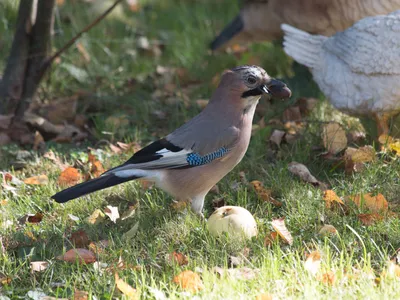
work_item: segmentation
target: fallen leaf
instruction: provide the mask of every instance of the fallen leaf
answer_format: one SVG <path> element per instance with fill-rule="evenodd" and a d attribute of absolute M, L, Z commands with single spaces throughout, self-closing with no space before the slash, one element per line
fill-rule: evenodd
<path fill-rule="evenodd" d="M 282 141 L 282 140 L 286 133 L 283 131 L 275 129 L 272 133 L 269 139 L 269 141 L 270 141 L 279 147 Z"/>
<path fill-rule="evenodd" d="M 105 215 L 104 214 L 100 209 L 96 209 L 87 219 L 88 223 L 93 224 L 93 225 L 98 224 L 104 220 L 105 219 Z"/>
<path fill-rule="evenodd" d="M 5 285 L 9 285 L 11 282 L 12 281 L 11 277 L 7 276 L 4 275 L 0 273 L 0 287 Z"/>
<path fill-rule="evenodd" d="M 188 258 L 183 254 L 175 251 L 167 255 L 167 262 L 171 265 L 175 265 L 175 264 L 180 266 L 189 264 L 188 263 Z"/>
<path fill-rule="evenodd" d="M 384 196 L 380 193 L 374 196 L 370 193 L 366 193 L 368 194 L 361 195 L 349 196 L 350 200 L 352 200 L 358 207 L 363 208 L 364 206 L 372 212 L 387 212 L 388 210 L 388 203 Z"/>
<path fill-rule="evenodd" d="M 376 157 L 376 153 L 374 148 L 372 146 L 366 145 L 368 146 L 364 146 L 357 149 L 352 153 L 351 154 L 351 160 L 356 163 L 361 163 L 374 161 Z"/>
<path fill-rule="evenodd" d="M 392 143 L 395 139 L 392 137 L 386 134 L 383 134 L 378 137 L 378 141 L 379 143 L 384 145 Z"/>
<path fill-rule="evenodd" d="M 301 180 L 305 181 L 305 182 L 313 184 L 314 186 L 318 186 L 320 189 L 325 190 L 327 189 L 326 184 L 323 183 L 317 180 L 310 172 L 306 166 L 300 163 L 296 162 L 290 162 L 288 166 L 288 170 L 294 175 L 298 176 Z"/>
<path fill-rule="evenodd" d="M 264 246 L 266 247 L 270 247 L 274 242 L 274 241 L 278 239 L 278 233 L 276 232 L 271 232 L 270 234 L 265 237 L 264 242 Z"/>
<path fill-rule="evenodd" d="M 60 186 L 69 187 L 75 185 L 81 180 L 81 176 L 79 171 L 75 168 L 71 167 L 67 167 L 64 171 L 62 171 L 58 179 L 58 183 Z"/>
<path fill-rule="evenodd" d="M 212 207 L 215 209 L 222 207 L 226 205 L 225 201 L 225 197 L 218 197 L 220 198 L 216 198 L 212 200 Z"/>
<path fill-rule="evenodd" d="M 400 266 L 395 263 L 396 262 L 390 261 L 389 261 L 387 269 L 387 274 L 382 275 L 382 277 L 389 275 L 393 276 L 394 277 L 400 278 Z"/>
<path fill-rule="evenodd" d="M 76 248 L 86 248 L 88 247 L 90 242 L 87 234 L 84 230 L 80 229 L 71 233 L 71 235 L 69 239 L 72 245 Z"/>
<path fill-rule="evenodd" d="M 48 184 L 48 179 L 47 175 L 43 174 L 41 175 L 35 176 L 24 179 L 23 181 L 25 184 L 34 185 L 44 185 Z"/>
<path fill-rule="evenodd" d="M 81 264 L 87 264 L 95 262 L 96 260 L 95 254 L 91 251 L 86 249 L 80 248 L 75 248 L 77 249 L 72 249 L 68 251 L 63 255 L 57 257 L 58 260 L 62 260 L 67 262 L 74 263 L 78 261 Z"/>
<path fill-rule="evenodd" d="M 286 227 L 285 223 L 284 218 L 279 218 L 281 219 L 276 219 L 271 222 L 271 223 L 273 227 L 276 231 L 283 239 L 286 242 L 290 245 L 292 245 L 293 241 L 293 238 L 291 234 Z"/>
<path fill-rule="evenodd" d="M 332 154 L 336 154 L 343 150 L 347 147 L 347 138 L 346 133 L 339 123 L 330 123 L 329 124 L 323 125 L 322 132 L 323 145 L 328 152 Z"/>
<path fill-rule="evenodd" d="M 288 122 L 299 122 L 303 119 L 302 118 L 300 110 L 300 107 L 295 105 L 296 106 L 287 107 L 283 113 L 283 114 L 282 118 L 285 123 Z"/>
<path fill-rule="evenodd" d="M 139 295 L 138 291 L 127 283 L 121 279 L 119 277 L 117 273 L 115 273 L 115 281 L 116 287 L 127 297 L 125 298 L 132 300 L 141 298 L 139 296 Z"/>
<path fill-rule="evenodd" d="M 58 166 L 61 171 L 66 170 L 64 169 L 68 168 L 68 165 L 61 162 L 60 158 L 56 156 L 54 152 L 50 150 L 50 151 L 47 152 L 42 156 L 52 161 Z"/>
<path fill-rule="evenodd" d="M 104 167 L 103 169 L 102 163 L 98 160 L 97 160 L 96 156 L 89 152 L 88 157 L 88 161 L 90 165 L 90 170 L 85 179 L 88 180 L 91 178 L 96 178 L 98 177 L 105 172 Z"/>
<path fill-rule="evenodd" d="M 333 225 L 325 224 L 320 230 L 318 234 L 323 236 L 328 235 L 334 235 L 338 234 L 337 230 Z"/>
<path fill-rule="evenodd" d="M 305 269 L 309 272 L 314 276 L 317 274 L 320 268 L 321 262 L 321 255 L 319 251 L 312 251 L 308 256 L 304 264 Z"/>
<path fill-rule="evenodd" d="M 28 223 L 36 224 L 41 222 L 43 218 L 43 214 L 39 212 L 35 213 L 37 214 L 27 214 L 22 217 L 19 219 L 19 223 L 23 225 L 23 224 Z"/>
<path fill-rule="evenodd" d="M 134 226 L 128 231 L 123 234 L 122 237 L 123 240 L 128 240 L 133 239 L 136 235 L 138 231 L 139 227 L 139 222 L 136 222 Z"/>
<path fill-rule="evenodd" d="M 137 208 L 139 207 L 139 202 L 135 202 L 135 203 L 129 205 L 127 210 L 122 214 L 121 219 L 122 220 L 124 220 L 134 216 Z"/>
<path fill-rule="evenodd" d="M 203 99 L 200 99 L 196 100 L 197 107 L 198 106 L 200 109 L 204 109 L 207 105 L 209 101 L 210 100 Z"/>
<path fill-rule="evenodd" d="M 173 200 L 171 204 L 170 205 L 171 208 L 176 211 L 181 211 L 185 210 L 188 206 L 190 201 L 186 200 L 187 201 L 179 201 Z"/>
<path fill-rule="evenodd" d="M 205 287 L 204 286 L 200 277 L 198 274 L 192 271 L 188 270 L 182 272 L 173 278 L 173 282 L 181 287 L 182 289 L 187 290 L 191 292 L 197 292 L 203 289 Z"/>
<path fill-rule="evenodd" d="M 40 272 L 46 270 L 48 268 L 49 264 L 47 261 L 32 261 L 34 262 L 30 262 L 30 268 L 32 272 Z"/>
<path fill-rule="evenodd" d="M 71 299 L 76 300 L 87 300 L 89 297 L 89 293 L 85 291 L 77 290 L 75 290 L 74 293 L 73 298 Z"/>
<path fill-rule="evenodd" d="M 94 242 L 90 242 L 90 244 L 88 246 L 89 250 L 97 254 L 99 254 L 103 253 L 105 249 L 109 246 L 110 242 L 107 240 L 100 240 L 102 241 Z"/>
<path fill-rule="evenodd" d="M 357 216 L 363 225 L 368 226 L 372 225 L 373 224 L 384 219 L 384 216 L 381 215 L 377 213 L 368 213 L 366 214 L 358 214 Z"/>
<path fill-rule="evenodd" d="M 272 197 L 272 191 L 268 189 L 264 188 L 262 182 L 258 181 L 259 180 L 255 180 L 249 183 L 253 186 L 259 198 L 266 202 L 268 202 L 278 207 L 282 207 L 282 203 L 276 200 Z"/>
<path fill-rule="evenodd" d="M 113 206 L 109 205 L 104 209 L 104 213 L 109 217 L 112 222 L 116 223 L 116 220 L 120 218 L 119 211 L 118 212 L 118 207 Z"/>
<path fill-rule="evenodd" d="M 325 284 L 331 286 L 335 284 L 336 278 L 335 274 L 331 271 L 328 272 L 323 274 L 317 277 L 317 280 Z"/>
<path fill-rule="evenodd" d="M 39 131 L 36 131 L 34 135 L 33 150 L 44 150 L 46 146 L 45 143 L 43 136 L 41 135 Z"/>
<path fill-rule="evenodd" d="M 333 190 L 325 190 L 323 196 L 323 198 L 325 202 L 325 207 L 329 209 L 336 203 L 341 204 L 339 205 L 344 205 L 344 203 L 337 195 Z"/>
<path fill-rule="evenodd" d="M 273 300 L 273 299 L 272 295 L 271 295 L 267 293 L 262 293 L 264 294 L 260 294 L 256 296 L 256 300 Z"/>

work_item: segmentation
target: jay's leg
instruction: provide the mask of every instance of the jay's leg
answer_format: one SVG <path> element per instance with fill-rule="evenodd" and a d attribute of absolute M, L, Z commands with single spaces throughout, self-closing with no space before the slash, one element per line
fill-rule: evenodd
<path fill-rule="evenodd" d="M 204 214 L 203 216 L 202 210 L 204 205 L 205 195 L 198 195 L 194 197 L 192 197 L 191 202 L 191 207 L 192 211 L 204 219 Z"/>

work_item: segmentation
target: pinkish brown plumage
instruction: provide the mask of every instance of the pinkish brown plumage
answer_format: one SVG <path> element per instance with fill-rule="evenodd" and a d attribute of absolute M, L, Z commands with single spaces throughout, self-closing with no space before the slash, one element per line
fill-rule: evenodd
<path fill-rule="evenodd" d="M 139 151 L 125 163 L 108 171 L 96 179 L 80 184 L 55 194 L 52 198 L 62 203 L 86 194 L 138 178 L 143 178 L 154 181 L 158 186 L 179 200 L 190 200 L 194 212 L 201 214 L 205 197 L 211 188 L 228 173 L 240 162 L 248 148 L 251 134 L 252 122 L 256 106 L 262 94 L 276 95 L 281 98 L 290 97 L 291 92 L 284 83 L 271 78 L 262 68 L 255 66 L 241 66 L 225 72 L 222 77 L 221 82 L 203 111 L 185 124 L 164 138 L 151 144 Z"/>

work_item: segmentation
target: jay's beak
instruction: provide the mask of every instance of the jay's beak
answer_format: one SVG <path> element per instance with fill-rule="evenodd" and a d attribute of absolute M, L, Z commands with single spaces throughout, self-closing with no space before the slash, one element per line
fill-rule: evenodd
<path fill-rule="evenodd" d="M 291 91 L 287 86 L 286 84 L 280 81 L 275 79 L 271 79 L 267 84 L 263 85 L 260 87 L 263 93 L 271 95 L 274 98 L 278 98 L 283 99 L 291 97 Z"/>

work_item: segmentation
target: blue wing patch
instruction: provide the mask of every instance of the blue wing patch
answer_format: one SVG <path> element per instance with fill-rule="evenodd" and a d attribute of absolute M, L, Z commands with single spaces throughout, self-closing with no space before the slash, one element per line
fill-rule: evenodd
<path fill-rule="evenodd" d="M 186 160 L 190 167 L 191 166 L 198 166 L 202 165 L 207 164 L 218 158 L 220 158 L 230 151 L 224 147 L 220 147 L 217 151 L 204 155 L 203 156 L 197 153 L 189 153 Z"/>

